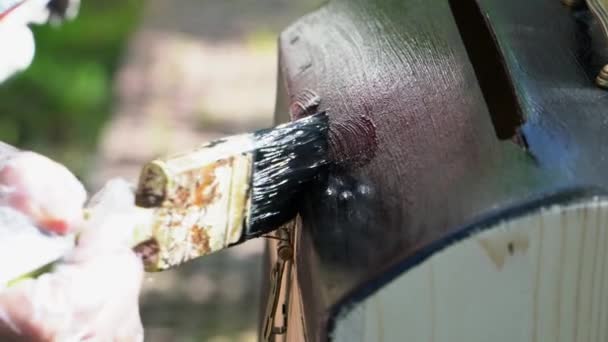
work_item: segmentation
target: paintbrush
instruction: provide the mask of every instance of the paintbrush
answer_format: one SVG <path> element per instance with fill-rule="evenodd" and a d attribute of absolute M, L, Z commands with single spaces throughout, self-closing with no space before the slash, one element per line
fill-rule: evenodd
<path fill-rule="evenodd" d="M 162 271 L 191 260 L 238 244 L 273 231 L 296 215 L 299 195 L 311 181 L 320 176 L 328 164 L 328 116 L 324 113 L 318 113 L 293 122 L 247 134 L 232 136 L 210 142 L 188 152 L 150 162 L 142 168 L 135 194 L 137 220 L 132 240 L 133 249 L 141 256 L 147 271 Z M 0 286 L 12 283 L 17 279 L 44 272 L 73 246 L 74 237 L 59 237 L 43 233 L 36 229 L 21 229 L 17 239 L 24 247 L 28 241 L 35 241 L 40 251 L 49 251 L 34 255 L 15 247 L 16 241 L 10 242 L 10 234 L 4 233 L 0 243 Z M 94 208 L 86 212 L 85 219 L 96 215 Z M 9 242 L 13 247 L 9 255 L 1 245 L 9 246 Z"/>

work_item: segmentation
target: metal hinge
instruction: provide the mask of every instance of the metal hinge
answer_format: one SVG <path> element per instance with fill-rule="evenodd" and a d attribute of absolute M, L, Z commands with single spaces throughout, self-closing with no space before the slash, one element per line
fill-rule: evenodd
<path fill-rule="evenodd" d="M 264 317 L 263 340 L 269 342 L 273 342 L 277 335 L 284 335 L 287 331 L 288 311 L 289 291 L 289 284 L 286 284 L 286 291 L 283 304 L 279 305 L 281 298 L 281 292 L 284 278 L 288 281 L 291 277 L 291 270 L 293 263 L 293 246 L 292 241 L 293 224 L 289 224 L 277 230 L 277 234 L 274 238 L 280 240 L 277 247 L 277 260 L 271 271 L 270 289 Z M 282 324 L 277 326 L 278 319 L 278 314 L 282 315 Z"/>

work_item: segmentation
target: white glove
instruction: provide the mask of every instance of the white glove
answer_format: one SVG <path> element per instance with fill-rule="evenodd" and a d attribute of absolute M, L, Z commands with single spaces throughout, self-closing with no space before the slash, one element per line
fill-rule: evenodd
<path fill-rule="evenodd" d="M 29 25 L 34 24 L 43 24 L 50 20 L 55 22 L 62 18 L 72 19 L 77 14 L 80 1 L 78 0 L 61 1 L 49 0 L 0 0 L 0 51 L 0 84 L 16 73 L 25 70 L 31 63 L 34 57 L 35 51 L 35 43 L 33 35 Z"/>
<path fill-rule="evenodd" d="M 132 191 L 125 182 L 115 181 L 110 183 L 97 200 L 97 206 L 106 210 L 94 210 L 100 214 L 83 227 L 81 218 L 86 194 L 78 180 L 64 167 L 42 156 L 29 152 L 13 152 L 8 156 L 0 157 L 0 184 L 3 193 L 1 202 L 27 215 L 41 228 L 61 234 L 81 228 L 82 232 L 76 247 L 53 272 L 45 274 L 36 279 L 25 280 L 16 285 L 0 291 L 0 340 L 47 341 L 143 341 L 143 332 L 138 307 L 138 299 L 143 273 L 141 261 L 128 246 L 129 208 L 134 207 Z"/>

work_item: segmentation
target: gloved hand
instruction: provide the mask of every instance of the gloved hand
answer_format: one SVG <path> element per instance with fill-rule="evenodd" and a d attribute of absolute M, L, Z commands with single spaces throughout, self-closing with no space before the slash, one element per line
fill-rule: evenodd
<path fill-rule="evenodd" d="M 0 53 L 0 83 L 7 79 L 17 72 L 24 70 L 29 66 L 33 59 L 35 50 L 35 41 L 31 30 L 29 26 L 33 24 L 43 24 L 49 21 L 53 22 L 57 22 L 63 19 L 71 19 L 75 17 L 78 11 L 80 0 L 0 0 L 0 48 L 5 53 Z"/>
<path fill-rule="evenodd" d="M 0 205 L 9 206 L 28 216 L 39 228 L 59 234 L 82 230 L 75 248 L 54 271 L 33 279 L 25 280 L 11 287 L 0 290 L 0 340 L 37 341 L 143 341 L 143 333 L 138 307 L 138 297 L 143 275 L 141 260 L 129 248 L 129 208 L 133 206 L 133 194 L 126 182 L 116 181 L 110 183 L 95 200 L 96 206 L 100 208 L 93 217 L 84 224 L 82 218 L 86 193 L 79 181 L 64 167 L 40 155 L 29 152 L 8 152 L 3 155 L 0 147 Z"/>

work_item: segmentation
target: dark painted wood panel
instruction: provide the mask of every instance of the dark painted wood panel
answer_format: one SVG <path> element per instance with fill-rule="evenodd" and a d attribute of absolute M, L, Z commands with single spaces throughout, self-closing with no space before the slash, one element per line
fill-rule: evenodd
<path fill-rule="evenodd" d="M 457 29 L 447 0 L 368 1 L 336 0 L 291 26 L 281 35 L 278 113 L 285 113 L 289 103 L 309 89 L 322 97 L 321 108 L 329 110 L 333 136 L 334 155 L 342 164 L 333 170 L 326 181 L 320 181 L 304 198 L 296 263 L 308 337 L 315 339 L 323 337 L 325 324 L 332 306 L 352 294 L 386 270 L 412 256 L 418 250 L 477 218 L 576 182 L 558 169 L 540 168 L 536 159 L 511 141 L 498 139 L 471 65 Z M 278 115 L 278 121 L 290 120 L 284 115 Z"/>
<path fill-rule="evenodd" d="M 601 28 L 588 11 L 584 9 L 574 11 L 557 1 L 547 0 L 512 0 L 508 1 L 492 0 L 479 0 L 480 7 L 486 15 L 500 47 L 507 67 L 514 81 L 516 93 L 526 120 L 523 129 L 531 152 L 542 167 L 559 173 L 572 182 L 605 186 L 607 182 L 606 171 L 608 159 L 608 92 L 594 86 L 594 79 L 601 66 L 608 61 L 607 49 L 608 43 L 601 34 Z"/>

